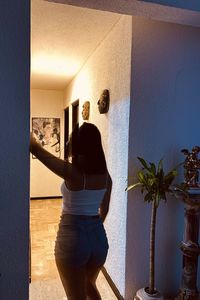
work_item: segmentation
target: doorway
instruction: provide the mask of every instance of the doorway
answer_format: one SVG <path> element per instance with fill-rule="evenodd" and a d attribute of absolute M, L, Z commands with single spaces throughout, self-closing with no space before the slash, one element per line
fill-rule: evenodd
<path fill-rule="evenodd" d="M 60 158 L 62 159 L 66 159 L 68 155 L 66 147 L 66 143 L 69 139 L 70 131 L 83 120 L 79 120 L 79 107 L 83 100 L 82 98 L 75 94 L 67 94 L 68 91 L 65 91 L 67 83 L 70 87 L 70 79 L 65 79 L 63 83 L 59 83 L 58 80 L 59 75 L 56 77 L 46 75 L 47 80 L 44 82 L 42 76 L 38 76 L 34 73 L 34 69 L 33 67 L 32 85 L 32 89 L 35 89 L 34 93 L 38 95 L 40 92 L 40 97 L 35 101 L 32 96 L 32 114 L 48 117 L 53 116 L 55 119 L 60 117 L 62 126 L 61 129 L 61 145 L 63 141 L 64 146 Z M 94 38 L 88 43 L 86 38 L 85 42 L 81 42 L 81 45 L 91 45 L 96 38 L 100 39 L 93 49 L 90 50 L 90 55 L 99 43 L 105 37 L 105 33 L 110 31 L 110 30 L 119 19 L 119 16 L 112 16 L 110 21 L 106 23 L 109 28 L 105 29 L 106 21 L 102 12 L 99 13 L 94 11 L 94 17 L 91 13 L 84 9 L 77 8 L 75 12 L 75 8 L 49 3 L 45 1 L 36 0 L 42 4 L 40 11 L 38 6 L 35 6 L 35 9 L 41 17 L 41 8 L 46 20 L 45 23 L 48 24 L 48 18 L 49 16 L 49 23 L 54 16 L 57 6 L 60 14 L 62 15 L 57 19 L 57 23 L 64 15 L 63 10 L 67 8 L 71 13 L 66 12 L 65 20 L 69 18 L 72 23 L 72 17 L 76 16 L 77 23 L 85 17 L 82 15 L 86 14 L 89 25 L 87 25 L 91 36 L 91 32 L 94 28 L 94 19 L 95 23 L 99 23 L 99 30 L 98 35 L 94 33 Z M 52 200 L 49 196 L 51 191 L 55 185 L 55 179 L 52 178 L 52 174 L 49 173 L 44 175 L 46 179 L 41 188 L 47 192 L 47 199 L 33 200 L 35 204 L 41 202 L 41 206 L 35 209 L 41 212 L 40 216 L 38 218 L 36 227 L 40 227 L 40 219 L 41 214 L 43 221 L 46 217 L 46 225 L 54 234 L 56 231 L 56 222 L 51 223 L 50 224 L 45 215 L 51 210 L 47 207 L 53 207 L 57 200 L 54 196 L 61 196 L 51 192 Z M 35 169 L 34 180 L 41 181 L 45 172 L 43 166 L 40 175 L 38 172 L 38 165 Z M 46 254 L 42 255 L 44 256 L 53 258 L 53 240 L 50 240 L 47 232 L 47 244 L 51 245 L 51 255 L 48 249 Z M 54 73 L 57 69 L 60 71 L 69 68 L 73 61 L 71 58 L 71 62 L 67 63 L 65 68 L 62 66 L 52 68 Z M 70 31 L 70 38 L 67 39 L 66 45 L 70 47 L 70 42 L 73 41 L 74 35 Z M 53 46 L 49 46 L 52 56 L 55 48 L 56 50 L 56 45 L 59 45 L 60 41 L 58 40 Z M 37 235 L 41 235 L 38 239 L 40 246 L 45 239 L 44 235 L 38 232 Z M 48 9 L 44 9 L 43 6 L 46 8 L 49 4 L 55 10 L 48 16 Z M 38 272 L 47 264 L 38 258 L 36 259 L 41 262 L 39 267 L 38 265 Z M 86 91 L 89 89 L 84 79 L 79 86 L 82 89 L 84 85 Z M 54 217 L 60 210 L 61 206 L 61 202 L 58 198 L 59 203 L 57 208 L 55 207 L 55 212 Z M 78 36 L 79 41 L 87 31 L 84 26 L 84 29 Z M 61 44 L 65 44 L 63 40 L 64 35 L 59 26 L 55 27 L 62 32 L 62 36 L 60 38 L 62 42 Z M 43 37 L 43 41 L 47 39 L 48 33 L 47 34 L 48 28 L 44 28 L 45 32 L 45 37 Z M 80 45 L 73 42 L 73 47 L 76 46 L 76 52 Z M 59 54 L 52 59 L 53 60 L 59 60 Z M 45 66 L 48 67 L 50 74 L 51 59 L 49 64 Z M 55 190 L 60 191 L 59 182 Z M 82 62 L 85 62 L 89 55 L 88 53 Z M 54 26 L 51 31 L 51 36 L 53 36 Z M 47 58 L 43 57 L 44 62 L 48 57 L 48 50 L 47 52 Z M 36 160 L 31 162 L 37 166 Z M 69 98 L 71 102 L 67 102 L 66 98 Z M 31 24 L 38 26 L 37 22 Z M 37 257 L 38 253 L 31 256 Z M 64 26 L 64 30 L 70 26 Z M 33 16 L 33 22 L 34 20 L 38 19 Z M 41 277 L 40 282 L 44 283 Z M 33 49 L 34 51 L 34 43 L 32 43 Z M 80 65 L 77 70 L 80 71 Z M 59 280 L 58 277 L 53 279 Z M 35 283 L 32 281 L 31 286 Z M 84 21 L 84 25 L 86 25 L 86 21 Z M 79 28 L 79 32 L 83 29 Z M 33 37 L 35 36 L 33 29 Z M 40 61 L 41 66 L 43 61 Z M 39 185 L 36 186 L 39 190 Z M 38 247 L 35 247 L 37 252 Z M 58 36 L 59 32 L 55 35 Z M 56 299 L 60 299 L 59 297 L 55 298 Z M 42 29 L 42 23 L 40 27 Z M 48 297 L 46 294 L 46 300 Z M 42 236 L 42 242 L 39 238 L 41 239 Z M 51 177 L 51 182 L 49 179 Z"/>
<path fill-rule="evenodd" d="M 72 130 L 74 129 L 77 124 L 79 124 L 79 100 L 76 100 L 76 101 L 72 103 Z"/>
<path fill-rule="evenodd" d="M 67 107 L 66 109 L 65 107 L 64 114 L 64 157 L 65 161 L 67 159 L 69 154 L 68 151 L 68 147 L 67 149 L 66 145 L 69 139 L 69 107 Z"/>

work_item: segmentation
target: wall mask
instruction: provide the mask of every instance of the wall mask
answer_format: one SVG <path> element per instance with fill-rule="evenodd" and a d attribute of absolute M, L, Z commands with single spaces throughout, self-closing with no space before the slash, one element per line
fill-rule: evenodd
<path fill-rule="evenodd" d="M 82 111 L 82 116 L 83 120 L 88 120 L 89 119 L 90 111 L 90 102 L 89 101 L 85 101 L 82 108 L 83 108 Z"/>
<path fill-rule="evenodd" d="M 100 114 L 102 114 L 107 113 L 109 109 L 109 103 L 110 101 L 109 90 L 105 89 L 104 91 L 103 89 L 102 95 L 101 93 L 100 100 L 99 98 L 97 105 L 98 103 L 98 107 Z"/>

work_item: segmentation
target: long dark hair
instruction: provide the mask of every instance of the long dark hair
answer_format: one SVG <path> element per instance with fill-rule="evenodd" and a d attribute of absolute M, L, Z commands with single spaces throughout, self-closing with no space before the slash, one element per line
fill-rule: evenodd
<path fill-rule="evenodd" d="M 80 127 L 76 126 L 72 133 L 72 154 L 73 158 L 71 163 L 74 164 L 85 173 L 90 174 L 104 174 L 107 170 L 106 162 L 104 153 L 101 140 L 101 135 L 97 127 L 93 124 L 84 122 Z"/>

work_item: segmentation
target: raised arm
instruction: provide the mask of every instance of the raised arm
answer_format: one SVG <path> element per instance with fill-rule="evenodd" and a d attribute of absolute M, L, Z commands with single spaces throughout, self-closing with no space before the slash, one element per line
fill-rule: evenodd
<path fill-rule="evenodd" d="M 67 180 L 73 176 L 72 167 L 72 165 L 68 162 L 63 160 L 56 157 L 52 154 L 45 150 L 36 140 L 33 135 L 34 134 L 31 134 L 30 139 L 30 149 L 31 153 L 37 157 L 44 165 L 57 175 L 62 178 L 66 180 Z"/>
<path fill-rule="evenodd" d="M 105 194 L 102 202 L 100 208 L 100 216 L 103 222 L 104 222 L 106 217 L 109 210 L 110 199 L 112 188 L 112 180 L 110 176 L 110 174 L 107 181 L 107 190 Z"/>

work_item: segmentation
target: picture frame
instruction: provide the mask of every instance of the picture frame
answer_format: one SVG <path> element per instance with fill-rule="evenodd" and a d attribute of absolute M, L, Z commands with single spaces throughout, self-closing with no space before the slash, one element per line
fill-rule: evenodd
<path fill-rule="evenodd" d="M 32 117 L 32 131 L 36 139 L 41 145 L 41 146 L 49 152 L 57 157 L 60 157 L 60 118 L 40 117 Z M 33 154 L 31 158 L 36 158 Z"/>

